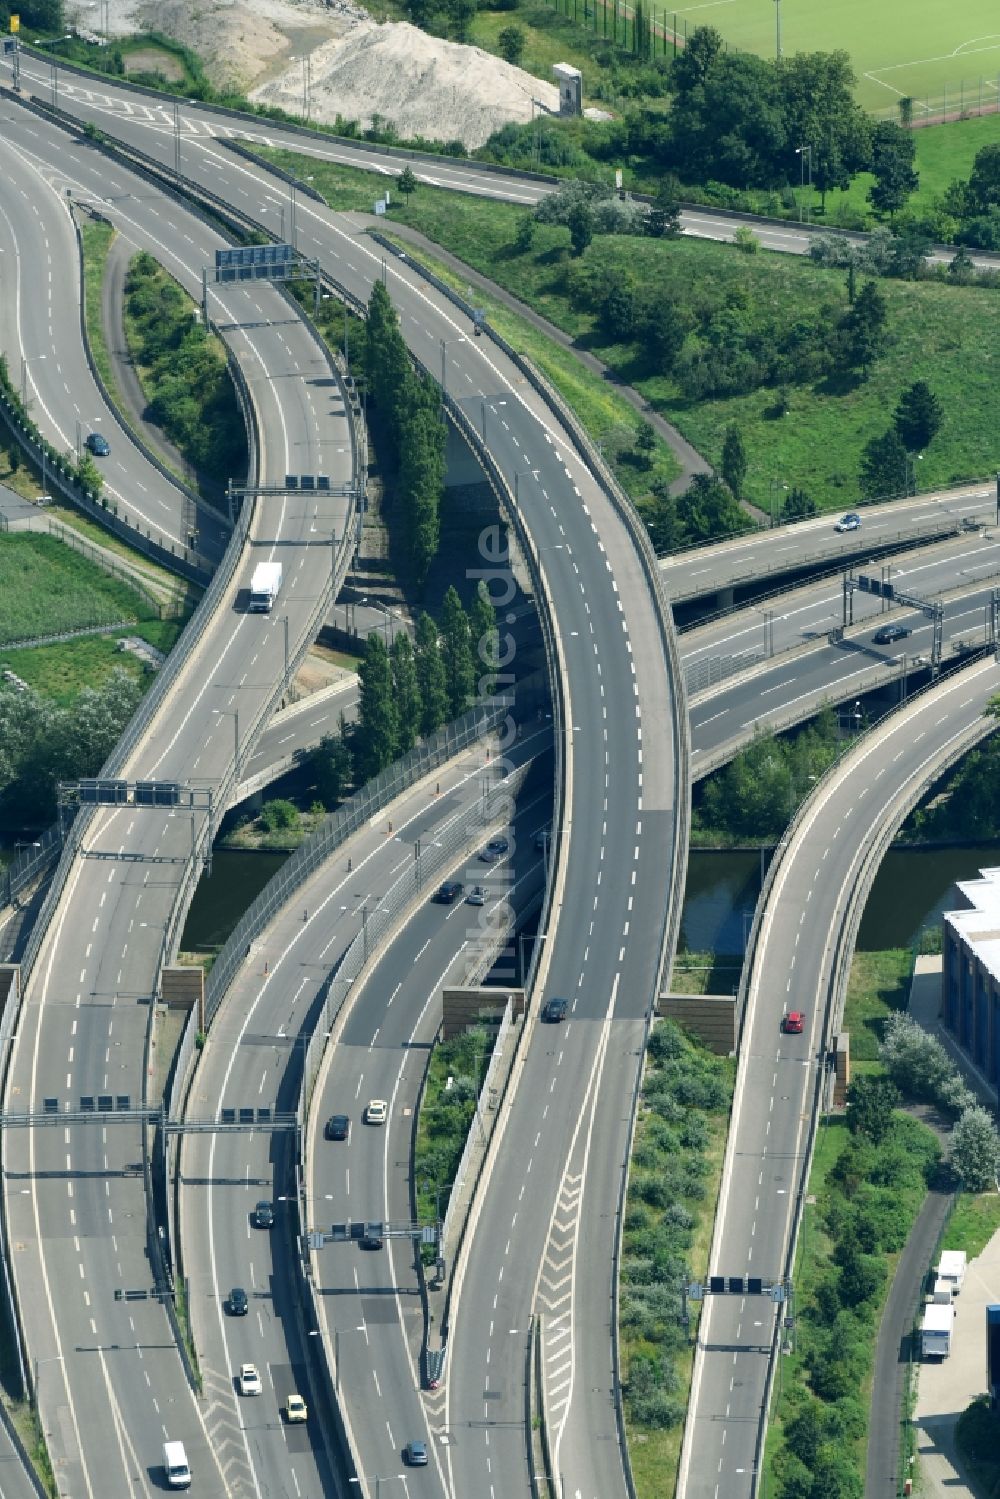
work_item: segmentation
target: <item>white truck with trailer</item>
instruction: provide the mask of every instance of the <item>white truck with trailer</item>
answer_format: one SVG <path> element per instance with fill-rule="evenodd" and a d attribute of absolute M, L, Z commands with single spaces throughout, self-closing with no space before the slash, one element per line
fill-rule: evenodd
<path fill-rule="evenodd" d="M 251 579 L 248 611 L 270 613 L 281 585 L 282 577 L 282 567 L 280 563 L 259 563 L 255 568 Z"/>

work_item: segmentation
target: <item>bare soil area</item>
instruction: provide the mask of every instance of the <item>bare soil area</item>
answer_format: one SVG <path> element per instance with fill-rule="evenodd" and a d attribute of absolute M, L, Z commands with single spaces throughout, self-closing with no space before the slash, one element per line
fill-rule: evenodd
<path fill-rule="evenodd" d="M 319 122 L 334 123 L 338 115 L 366 126 L 391 123 L 402 136 L 462 142 L 468 150 L 477 147 L 506 123 L 530 121 L 536 112 L 558 111 L 558 88 L 477 48 L 433 37 L 407 23 L 376 23 L 356 0 L 155 0 L 108 0 L 108 23 L 113 37 L 157 31 L 184 43 L 201 56 L 211 81 Z M 74 24 L 94 34 L 103 30 L 103 0 L 68 0 L 67 11 Z M 150 54 L 136 53 L 129 60 L 129 70 L 155 69 L 168 76 L 165 57 L 152 48 Z"/>

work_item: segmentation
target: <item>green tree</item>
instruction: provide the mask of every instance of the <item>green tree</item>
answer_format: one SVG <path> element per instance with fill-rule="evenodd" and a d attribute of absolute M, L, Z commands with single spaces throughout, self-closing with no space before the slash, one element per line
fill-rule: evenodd
<path fill-rule="evenodd" d="M 709 540 L 747 530 L 751 524 L 749 518 L 741 509 L 728 488 L 714 476 L 697 473 L 677 502 L 678 516 L 690 540 Z"/>
<path fill-rule="evenodd" d="M 862 494 L 866 498 L 887 498 L 905 493 L 908 487 L 908 460 L 906 451 L 894 428 L 890 428 L 886 433 L 869 441 L 863 450 L 859 476 Z"/>
<path fill-rule="evenodd" d="M 635 330 L 636 322 L 636 302 L 634 290 L 629 282 L 615 281 L 607 290 L 600 307 L 600 316 L 603 329 L 614 342 L 624 342 L 631 338 Z"/>
<path fill-rule="evenodd" d="M 531 250 L 534 240 L 536 221 L 531 212 L 526 212 L 519 218 L 517 231 L 514 241 L 514 249 L 518 255 L 525 255 Z"/>
<path fill-rule="evenodd" d="M 671 70 L 674 87 L 678 94 L 691 93 L 705 83 L 718 59 L 722 56 L 724 43 L 721 34 L 711 26 L 696 27 L 687 38 L 687 43 L 674 59 Z"/>
<path fill-rule="evenodd" d="M 581 201 L 575 204 L 570 211 L 568 222 L 573 252 L 576 257 L 582 256 L 592 241 L 594 232 L 594 216 L 589 204 Z"/>
<path fill-rule="evenodd" d="M 397 178 L 396 186 L 403 195 L 407 205 L 410 195 L 418 188 L 418 180 L 408 164 Z"/>
<path fill-rule="evenodd" d="M 657 298 L 647 306 L 640 330 L 640 336 L 646 357 L 652 369 L 665 374 L 673 370 L 682 349 L 689 330 L 687 315 L 667 298 Z"/>
<path fill-rule="evenodd" d="M 343 733 L 323 736 L 312 756 L 312 764 L 317 793 L 325 808 L 331 810 L 336 807 L 342 798 L 351 775 L 351 759 L 349 747 Z"/>
<path fill-rule="evenodd" d="M 647 421 L 642 421 L 637 429 L 635 441 L 635 450 L 639 466 L 647 471 L 651 466 L 656 447 L 656 434 L 651 424 Z"/>
<path fill-rule="evenodd" d="M 368 780 L 396 759 L 399 725 L 389 655 L 379 632 L 373 631 L 368 637 L 358 675 L 360 684 L 356 738 L 358 749 L 357 762 L 360 779 Z"/>
<path fill-rule="evenodd" d="M 884 351 L 888 311 L 885 299 L 875 282 L 867 281 L 841 320 L 840 331 L 843 363 L 847 368 L 859 369 L 865 374 Z"/>
<path fill-rule="evenodd" d="M 675 550 L 682 543 L 683 535 L 675 500 L 671 494 L 669 484 L 664 480 L 653 480 L 649 498 L 640 504 L 641 514 L 655 551 L 662 556 Z"/>
<path fill-rule="evenodd" d="M 949 1146 L 949 1159 L 953 1169 L 967 1190 L 974 1193 L 995 1190 L 1000 1172 L 1000 1139 L 990 1113 L 980 1105 L 966 1109 L 954 1127 Z"/>
<path fill-rule="evenodd" d="M 919 178 L 913 166 L 916 143 L 913 133 L 890 121 L 881 121 L 876 124 L 872 133 L 871 171 L 876 179 L 867 196 L 876 212 L 892 218 L 900 210 L 919 184 Z"/>
<path fill-rule="evenodd" d="M 392 642 L 390 650 L 391 673 L 397 720 L 397 754 L 402 755 L 411 749 L 420 733 L 421 705 L 413 646 L 406 630 L 399 630 Z"/>
<path fill-rule="evenodd" d="M 736 498 L 741 498 L 748 465 L 747 453 L 741 431 L 737 424 L 733 423 L 727 427 L 724 440 L 721 463 L 721 472 L 723 478 Z"/>
<path fill-rule="evenodd" d="M 742 224 L 737 226 L 734 234 L 733 243 L 740 252 L 749 255 L 755 255 L 759 248 L 760 242 L 758 237 L 748 225 Z"/>
<path fill-rule="evenodd" d="M 942 406 L 926 382 L 919 380 L 907 387 L 902 393 L 893 415 L 893 424 L 902 444 L 908 452 L 914 452 L 927 447 L 939 430 L 943 419 Z"/>
<path fill-rule="evenodd" d="M 76 478 L 82 488 L 95 495 L 99 495 L 103 486 L 103 475 L 89 453 L 85 451 L 81 456 L 76 466 Z"/>
<path fill-rule="evenodd" d="M 444 486 L 446 431 L 438 413 L 436 389 L 430 380 L 413 381 L 411 387 L 412 397 L 401 424 L 405 437 L 400 449 L 399 491 L 404 515 L 406 554 L 418 587 L 422 587 L 439 546 L 440 536 L 440 501 Z"/>
<path fill-rule="evenodd" d="M 791 1418 L 785 1422 L 784 1432 L 787 1448 L 811 1470 L 826 1435 L 824 1411 L 821 1403 L 807 1396 Z"/>
<path fill-rule="evenodd" d="M 525 32 L 520 26 L 511 25 L 502 29 L 498 34 L 497 41 L 500 54 L 507 62 L 515 66 L 519 66 L 523 57 L 525 42 Z"/>
<path fill-rule="evenodd" d="M 967 214 L 987 214 L 993 208 L 1000 205 L 1000 143 L 991 143 L 980 148 L 975 157 L 967 186 Z"/>
<path fill-rule="evenodd" d="M 495 690 L 495 677 L 499 654 L 499 644 L 496 611 L 492 604 L 485 581 L 480 580 L 475 597 L 469 612 L 470 636 L 475 658 L 485 670 L 486 676 L 479 690 L 491 693 Z"/>
<path fill-rule="evenodd" d="M 259 820 L 265 831 L 271 833 L 294 830 L 299 826 L 299 813 L 294 803 L 286 799 L 272 799 L 264 803 L 259 814 Z"/>
<path fill-rule="evenodd" d="M 894 1112 L 900 1101 L 900 1093 L 890 1078 L 860 1073 L 849 1087 L 847 1094 L 847 1121 L 852 1134 L 862 1134 L 878 1146 L 892 1130 Z"/>
<path fill-rule="evenodd" d="M 448 689 L 444 662 L 441 651 L 438 632 L 433 620 L 425 611 L 418 616 L 415 635 L 415 662 L 421 707 L 420 730 L 423 737 L 432 734 L 448 720 Z"/>
<path fill-rule="evenodd" d="M 649 235 L 653 237 L 672 239 L 679 237 L 681 233 L 680 210 L 679 198 L 680 194 L 679 182 L 673 174 L 669 173 L 662 178 L 659 184 L 656 196 L 650 210 L 647 225 Z"/>
<path fill-rule="evenodd" d="M 794 486 L 787 495 L 782 510 L 784 520 L 795 520 L 807 518 L 815 515 L 819 512 L 816 502 L 800 487 Z"/>
<path fill-rule="evenodd" d="M 450 716 L 457 717 L 467 709 L 473 696 L 475 683 L 475 670 L 472 639 L 469 620 L 454 586 L 450 586 L 443 598 L 441 628 L 441 652 L 444 666 Z"/>

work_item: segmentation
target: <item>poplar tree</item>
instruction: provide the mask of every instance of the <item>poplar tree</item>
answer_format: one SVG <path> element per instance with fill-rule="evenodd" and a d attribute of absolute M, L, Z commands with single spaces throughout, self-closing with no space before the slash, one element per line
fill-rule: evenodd
<path fill-rule="evenodd" d="M 370 778 L 387 766 L 396 758 L 399 727 L 389 655 L 381 635 L 373 631 L 367 638 L 364 657 L 359 670 L 360 685 L 357 738 L 358 746 L 358 768 L 362 780 Z"/>
<path fill-rule="evenodd" d="M 425 736 L 430 735 L 448 720 L 448 695 L 444 661 L 441 653 L 437 628 L 429 615 L 424 611 L 417 619 L 415 639 L 415 665 L 420 701 L 420 733 Z"/>
<path fill-rule="evenodd" d="M 413 646 L 407 633 L 401 630 L 394 638 L 390 651 L 392 681 L 397 719 L 397 753 L 402 755 L 411 749 L 420 733 L 421 705 Z"/>
<path fill-rule="evenodd" d="M 457 717 L 466 710 L 472 697 L 475 683 L 475 671 L 472 639 L 469 621 L 457 592 L 452 585 L 444 596 L 442 611 L 441 648 L 451 717 Z"/>

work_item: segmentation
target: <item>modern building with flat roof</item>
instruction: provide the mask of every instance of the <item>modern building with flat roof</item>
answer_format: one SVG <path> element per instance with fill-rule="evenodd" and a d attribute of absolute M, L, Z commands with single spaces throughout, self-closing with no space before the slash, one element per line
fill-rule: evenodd
<path fill-rule="evenodd" d="M 1000 1087 L 1000 868 L 981 869 L 979 879 L 956 882 L 957 895 L 969 904 L 943 914 L 942 1018 L 945 1027 L 984 1078 L 995 1088 Z"/>

